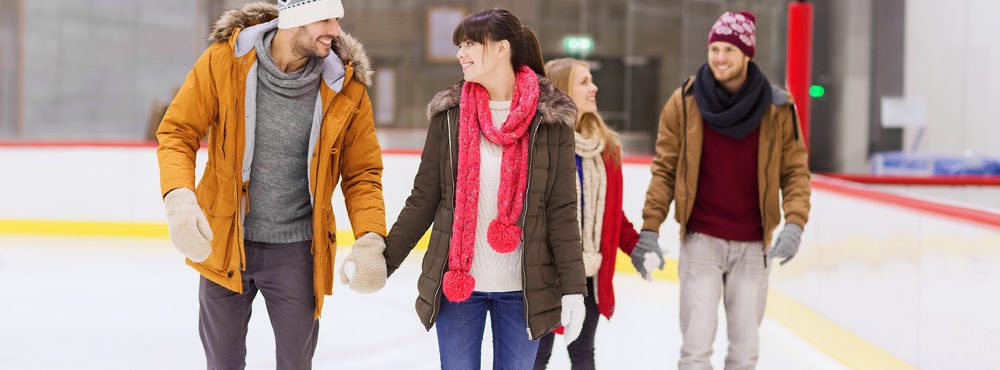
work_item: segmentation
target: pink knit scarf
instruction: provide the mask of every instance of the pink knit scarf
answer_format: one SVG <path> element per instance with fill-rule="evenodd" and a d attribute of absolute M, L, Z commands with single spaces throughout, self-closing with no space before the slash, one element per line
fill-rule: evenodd
<path fill-rule="evenodd" d="M 459 147 L 455 213 L 449 252 L 449 271 L 444 275 L 443 293 L 451 302 L 462 302 L 469 298 L 475 286 L 475 280 L 469 272 L 472 265 L 475 244 L 480 180 L 480 136 L 481 132 L 490 142 L 502 146 L 501 176 L 497 198 L 498 216 L 489 224 L 487 239 L 491 247 L 502 254 L 514 251 L 520 242 L 522 230 L 516 223 L 522 208 L 526 189 L 527 165 L 529 145 L 527 131 L 536 112 L 539 93 L 538 79 L 534 71 L 523 65 L 516 73 L 510 114 L 498 130 L 492 122 L 488 92 L 482 85 L 468 81 L 464 83 L 460 100 Z"/>

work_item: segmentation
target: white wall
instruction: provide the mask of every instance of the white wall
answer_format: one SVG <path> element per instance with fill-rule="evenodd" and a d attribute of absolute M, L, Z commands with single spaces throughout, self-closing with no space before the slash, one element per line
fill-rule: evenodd
<path fill-rule="evenodd" d="M 166 223 L 159 188 L 159 172 L 154 148 L 66 148 L 0 147 L 0 220 L 46 220 Z M 404 154 L 383 154 L 384 165 L 383 184 L 388 226 L 394 222 L 412 188 L 413 180 L 419 161 L 419 156 Z M 641 226 L 641 210 L 650 174 L 647 166 L 629 165 L 623 169 L 627 184 L 641 184 L 643 190 L 626 192 L 623 199 L 627 215 L 637 228 Z M 339 186 L 333 197 L 334 211 L 340 230 L 349 230 L 350 226 Z M 676 253 L 678 227 L 672 219 L 664 223 L 661 233 L 663 242 L 673 244 L 672 252 Z M 198 155 L 196 175 L 200 178 L 207 155 L 203 149 Z"/>
<path fill-rule="evenodd" d="M 980 154 L 1000 157 L 1000 145 L 995 144 L 1000 135 L 1000 126 L 997 121 L 1000 116 L 1000 88 L 1000 48 L 997 43 L 1000 27 L 997 17 L 1000 12 L 1000 2 L 993 0 L 910 0 L 905 3 L 905 67 L 904 93 L 909 97 L 926 97 L 928 126 L 919 150 L 923 152 L 942 154 L 961 154 L 970 151 Z M 915 130 L 907 129 L 905 147 L 911 146 Z"/>

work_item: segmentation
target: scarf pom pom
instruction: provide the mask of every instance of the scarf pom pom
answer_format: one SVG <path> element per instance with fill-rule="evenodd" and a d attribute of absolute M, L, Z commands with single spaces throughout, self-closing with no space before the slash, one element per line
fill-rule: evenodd
<path fill-rule="evenodd" d="M 475 286 L 475 279 L 466 271 L 459 271 L 453 270 L 445 273 L 442 286 L 443 292 L 447 299 L 452 302 L 462 302 L 468 299 L 471 295 Z"/>
<path fill-rule="evenodd" d="M 514 251 L 520 243 L 521 235 L 521 228 L 516 225 L 506 225 L 500 222 L 496 218 L 489 226 L 487 232 L 487 240 L 493 249 L 499 253 L 508 253 Z"/>

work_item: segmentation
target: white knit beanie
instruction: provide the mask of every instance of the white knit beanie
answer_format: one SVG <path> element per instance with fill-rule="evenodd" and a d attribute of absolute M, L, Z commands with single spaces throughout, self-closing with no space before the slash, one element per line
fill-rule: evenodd
<path fill-rule="evenodd" d="M 341 19 L 344 15 L 344 9 L 341 0 L 278 0 L 277 3 L 279 7 L 278 28 L 283 29 L 293 28 L 309 24 L 314 22 L 332 18 Z"/>

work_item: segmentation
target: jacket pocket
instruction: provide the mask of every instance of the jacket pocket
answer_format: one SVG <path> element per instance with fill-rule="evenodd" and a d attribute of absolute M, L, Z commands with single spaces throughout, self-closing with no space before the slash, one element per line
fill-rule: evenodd
<path fill-rule="evenodd" d="M 209 257 L 201 263 L 205 267 L 210 270 L 222 274 L 226 274 L 230 271 L 229 261 L 231 260 L 230 253 L 235 249 L 232 245 L 234 241 L 232 233 L 234 216 L 219 216 L 208 214 L 206 216 L 212 230 L 213 238 L 210 244 L 212 251 Z"/>
<path fill-rule="evenodd" d="M 206 215 L 225 216 L 235 216 L 235 201 L 232 195 L 239 192 L 234 187 L 234 182 L 228 179 L 227 175 L 219 172 L 218 167 L 212 165 L 207 167 L 196 189 L 196 194 L 198 202 Z"/>
<path fill-rule="evenodd" d="M 209 210 L 214 209 L 216 200 L 219 194 L 219 190 L 216 175 L 215 175 L 213 166 L 209 166 L 205 171 L 195 190 L 197 201 L 201 207 L 207 214 Z"/>
<path fill-rule="evenodd" d="M 249 202 L 249 194 L 242 194 L 238 183 L 231 178 L 228 173 L 217 173 L 218 189 L 213 206 L 209 208 L 208 213 L 218 216 L 235 216 L 237 213 L 237 198 L 242 198 L 246 196 L 247 206 L 253 206 Z"/>
<path fill-rule="evenodd" d="M 213 132 L 213 138 L 218 149 L 221 153 L 222 158 L 224 159 L 235 154 L 233 152 L 235 145 L 231 148 L 227 148 L 228 141 L 231 139 L 230 126 L 234 126 L 235 121 L 233 118 L 233 108 L 227 105 L 221 105 L 219 113 L 219 123 L 215 128 Z"/>
<path fill-rule="evenodd" d="M 326 237 L 328 244 L 331 249 L 335 249 L 337 246 L 337 228 L 334 215 L 329 207 L 322 207 L 323 217 L 323 221 L 326 223 L 324 228 L 326 233 Z"/>

